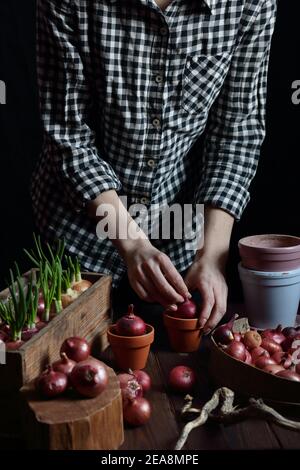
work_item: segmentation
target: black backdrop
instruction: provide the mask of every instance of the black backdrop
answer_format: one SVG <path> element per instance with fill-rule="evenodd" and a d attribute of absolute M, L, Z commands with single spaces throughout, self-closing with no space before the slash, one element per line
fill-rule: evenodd
<path fill-rule="evenodd" d="M 7 91 L 7 105 L 0 105 L 0 228 L 0 286 L 4 283 L 8 267 L 16 259 L 20 260 L 24 269 L 26 265 L 22 252 L 22 247 L 30 245 L 33 228 L 29 191 L 30 176 L 41 146 L 41 130 L 39 121 L 35 69 L 35 0 L 0 0 L 0 79 L 6 83 Z M 228 268 L 228 275 L 231 299 L 239 299 L 241 295 L 237 272 L 238 253 L 237 242 L 240 237 L 255 233 L 277 233 L 300 234 L 299 193 L 300 174 L 297 167 L 300 145 L 299 121 L 300 107 L 292 103 L 292 83 L 296 80 L 300 80 L 299 57 L 300 34 L 299 27 L 300 15 L 299 0 L 279 0 L 278 18 L 272 48 L 269 78 L 269 86 L 267 120 L 267 135 L 263 148 L 259 169 L 251 188 L 252 199 L 240 222 L 235 225 Z"/>

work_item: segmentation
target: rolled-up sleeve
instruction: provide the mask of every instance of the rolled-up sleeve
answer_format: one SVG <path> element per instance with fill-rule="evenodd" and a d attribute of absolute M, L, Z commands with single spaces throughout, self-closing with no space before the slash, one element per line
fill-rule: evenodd
<path fill-rule="evenodd" d="M 202 177 L 197 194 L 197 201 L 220 208 L 230 213 L 236 220 L 240 218 L 249 200 L 249 186 L 256 172 L 261 146 L 265 136 L 265 113 L 267 90 L 267 78 L 271 41 L 274 28 L 276 13 L 276 0 L 262 0 L 259 5 L 257 13 L 252 20 L 248 22 L 240 36 L 232 59 L 231 64 L 220 94 L 211 109 L 205 135 L 203 157 L 203 170 Z"/>
<path fill-rule="evenodd" d="M 49 155 L 53 164 L 53 169 L 67 194 L 71 204 L 77 209 L 82 209 L 88 201 L 92 200 L 102 192 L 112 189 L 119 190 L 122 186 L 112 167 L 99 154 L 96 145 L 96 137 L 95 133 L 88 124 L 92 107 L 92 98 L 90 88 L 85 77 L 76 30 L 76 16 L 73 10 L 74 2 L 67 0 L 37 0 L 37 68 L 40 103 L 40 111 L 44 133 L 44 149 Z"/>

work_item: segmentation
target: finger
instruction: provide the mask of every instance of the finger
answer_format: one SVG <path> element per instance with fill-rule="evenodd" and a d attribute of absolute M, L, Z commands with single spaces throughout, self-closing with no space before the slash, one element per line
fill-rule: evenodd
<path fill-rule="evenodd" d="M 212 289 L 206 285 L 201 284 L 197 287 L 201 295 L 202 300 L 202 304 L 200 308 L 199 315 L 199 323 L 200 329 L 204 327 L 208 319 L 209 319 L 215 304 L 214 293 Z"/>
<path fill-rule="evenodd" d="M 133 287 L 134 291 L 136 292 L 140 299 L 146 301 L 150 301 L 149 295 L 144 287 L 141 283 L 137 282 L 135 282 L 132 287 Z"/>
<path fill-rule="evenodd" d="M 168 281 L 162 273 L 158 265 L 150 264 L 146 266 L 145 265 L 145 269 L 151 278 L 153 283 L 158 290 L 160 298 L 163 298 L 164 304 L 165 305 L 180 303 L 184 302 L 185 298 L 177 293 L 175 289 L 170 285 Z"/>
<path fill-rule="evenodd" d="M 145 300 L 149 302 L 156 302 L 169 309 L 174 311 L 178 309 L 177 308 L 176 304 L 172 304 L 172 302 L 168 301 L 161 295 L 149 274 L 149 276 L 148 276 L 144 266 L 144 271 L 140 270 L 139 275 L 139 281 L 137 281 L 143 289 L 146 294 Z"/>
<path fill-rule="evenodd" d="M 214 291 L 215 299 L 215 304 L 210 316 L 208 320 L 205 325 L 204 332 L 205 334 L 209 334 L 212 329 L 216 327 L 225 314 L 226 313 L 227 305 L 227 291 L 222 289 L 221 289 Z"/>
<path fill-rule="evenodd" d="M 176 290 L 180 295 L 184 297 L 184 300 L 187 299 L 191 298 L 191 295 L 182 277 L 174 266 L 171 261 L 168 257 L 162 256 L 160 261 L 160 265 L 165 277 L 169 282 Z"/>

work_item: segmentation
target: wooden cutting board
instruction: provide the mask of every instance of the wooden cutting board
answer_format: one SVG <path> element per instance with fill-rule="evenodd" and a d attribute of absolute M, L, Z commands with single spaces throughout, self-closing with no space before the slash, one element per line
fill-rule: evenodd
<path fill-rule="evenodd" d="M 33 382 L 24 386 L 21 390 L 23 406 L 23 432 L 29 449 L 70 450 L 111 450 L 118 449 L 123 442 L 124 438 L 122 407 L 122 401 L 118 378 L 112 369 L 108 368 L 109 382 L 107 389 L 98 397 L 91 399 L 80 398 L 71 390 L 61 397 L 50 400 L 43 400 L 35 390 Z"/>

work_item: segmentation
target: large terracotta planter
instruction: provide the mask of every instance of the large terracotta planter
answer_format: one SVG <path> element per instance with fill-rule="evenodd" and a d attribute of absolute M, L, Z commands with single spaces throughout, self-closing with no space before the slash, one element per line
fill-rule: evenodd
<path fill-rule="evenodd" d="M 289 271 L 300 268 L 300 238 L 295 236 L 271 234 L 267 234 L 263 235 L 259 235 L 249 236 L 241 239 L 238 244 L 243 267 L 250 269 L 259 271 L 274 272 L 278 272 Z"/>
<path fill-rule="evenodd" d="M 135 370 L 145 368 L 150 350 L 150 346 L 154 340 L 154 329 L 151 325 L 147 324 L 147 333 L 140 336 L 120 336 L 115 333 L 115 325 L 110 326 L 107 333 L 108 341 L 111 346 L 116 364 L 119 369 L 126 371 L 129 369 Z"/>
<path fill-rule="evenodd" d="M 200 345 L 202 334 L 202 330 L 199 326 L 199 322 L 198 318 L 192 319 L 183 319 L 174 317 L 164 313 L 164 324 L 167 330 L 169 341 L 172 349 L 177 352 L 186 353 L 193 352 L 198 350 Z"/>

